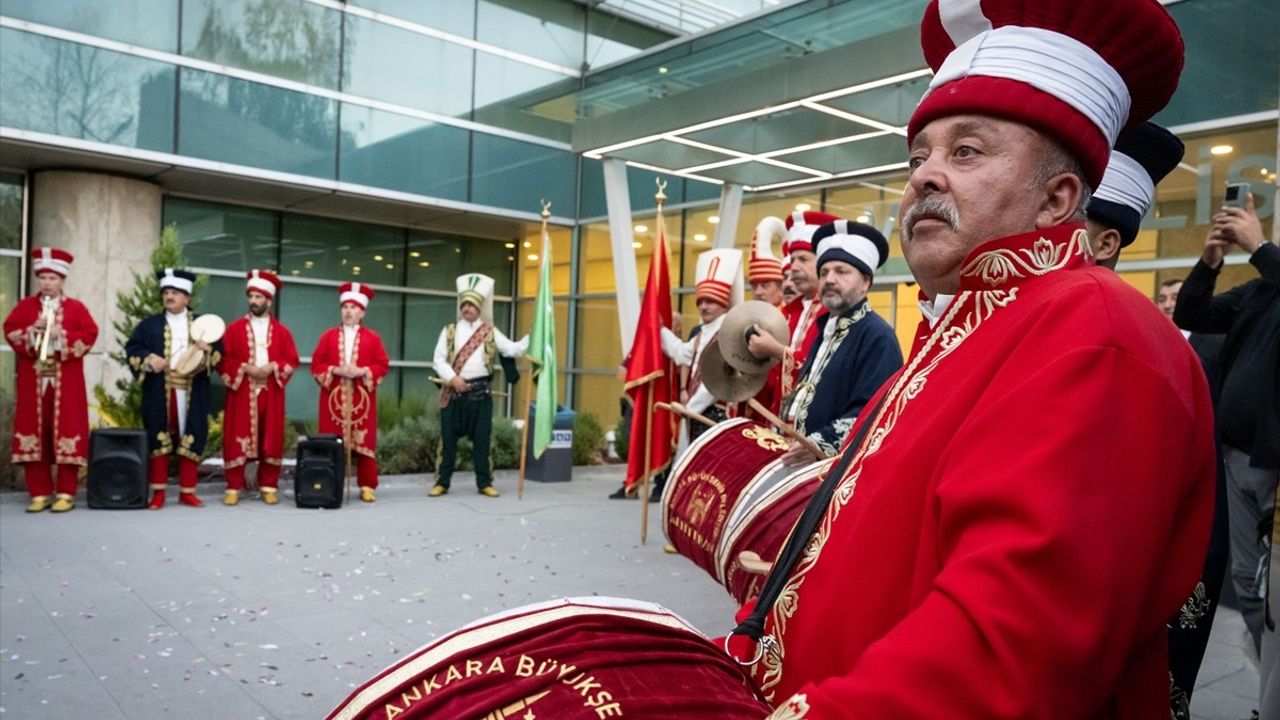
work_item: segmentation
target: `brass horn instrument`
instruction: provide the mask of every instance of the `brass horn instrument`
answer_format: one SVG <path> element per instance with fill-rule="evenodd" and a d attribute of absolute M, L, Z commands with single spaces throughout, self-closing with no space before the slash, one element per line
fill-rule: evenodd
<path fill-rule="evenodd" d="M 37 344 L 39 349 L 38 354 L 37 366 L 43 370 L 51 369 L 52 361 L 50 357 L 51 349 L 50 345 L 53 325 L 56 319 L 56 309 L 53 303 L 45 303 L 41 313 L 41 318 L 44 322 L 44 328 L 38 332 L 38 339 Z"/>

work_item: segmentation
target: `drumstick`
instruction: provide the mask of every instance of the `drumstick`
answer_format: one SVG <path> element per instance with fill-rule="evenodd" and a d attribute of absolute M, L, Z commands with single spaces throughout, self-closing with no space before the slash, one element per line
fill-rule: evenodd
<path fill-rule="evenodd" d="M 797 432 L 788 424 L 784 422 L 766 408 L 753 397 L 747 400 L 750 407 L 772 424 L 778 427 L 782 434 L 798 442 L 818 459 L 823 459 L 828 456 L 809 438 Z"/>
<path fill-rule="evenodd" d="M 680 403 L 676 402 L 668 403 L 663 403 L 659 402 L 654 404 L 656 408 L 669 410 L 692 420 L 698 421 L 710 427 L 715 425 L 715 422 L 700 414 L 692 411 Z"/>
<path fill-rule="evenodd" d="M 773 564 L 763 560 L 755 551 L 744 550 L 739 553 L 737 559 L 738 563 L 746 572 L 757 575 L 766 575 L 771 571 Z"/>

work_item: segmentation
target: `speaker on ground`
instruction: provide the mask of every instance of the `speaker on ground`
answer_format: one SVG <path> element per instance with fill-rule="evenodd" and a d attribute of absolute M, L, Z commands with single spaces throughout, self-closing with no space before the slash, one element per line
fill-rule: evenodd
<path fill-rule="evenodd" d="M 87 482 L 87 498 L 89 507 L 95 509 L 141 509 L 147 506 L 147 442 L 145 432 L 141 430 L 123 429 L 98 429 L 90 433 L 89 466 Z"/>
<path fill-rule="evenodd" d="M 298 508 L 338 508 L 343 504 L 344 496 L 345 455 L 341 438 L 336 435 L 316 435 L 298 441 L 297 462 L 295 469 L 295 500 Z"/>

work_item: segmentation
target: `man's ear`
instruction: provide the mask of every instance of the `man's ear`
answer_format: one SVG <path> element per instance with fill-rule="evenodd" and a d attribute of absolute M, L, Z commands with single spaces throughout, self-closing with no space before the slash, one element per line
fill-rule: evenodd
<path fill-rule="evenodd" d="M 1083 181 L 1077 176 L 1071 173 L 1060 173 L 1047 180 L 1043 187 L 1044 194 L 1042 204 L 1036 218 L 1037 228 L 1052 227 L 1081 219 L 1079 215 L 1084 189 Z"/>
<path fill-rule="evenodd" d="M 1097 265 L 1114 269 L 1119 257 L 1121 246 L 1121 237 L 1119 231 L 1114 228 L 1106 227 L 1090 221 L 1087 225 L 1091 248 Z"/>

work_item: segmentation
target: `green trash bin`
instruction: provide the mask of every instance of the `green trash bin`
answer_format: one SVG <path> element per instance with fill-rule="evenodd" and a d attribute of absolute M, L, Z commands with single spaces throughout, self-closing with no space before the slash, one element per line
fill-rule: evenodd
<path fill-rule="evenodd" d="M 577 412 L 559 405 L 554 418 L 552 440 L 539 459 L 533 456 L 532 440 L 536 424 L 536 404 L 530 406 L 528 434 L 529 442 L 525 475 L 526 479 L 542 482 L 561 482 L 571 480 L 573 461 L 572 451 L 574 422 Z"/>

